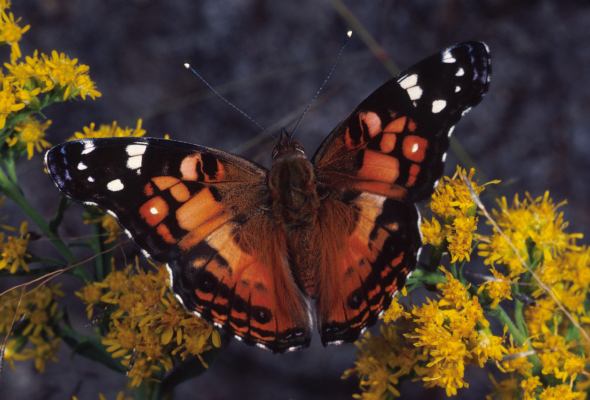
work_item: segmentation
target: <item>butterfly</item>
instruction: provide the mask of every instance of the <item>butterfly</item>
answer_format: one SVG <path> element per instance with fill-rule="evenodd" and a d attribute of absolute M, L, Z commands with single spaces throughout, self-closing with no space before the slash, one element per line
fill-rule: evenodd
<path fill-rule="evenodd" d="M 172 290 L 186 309 L 247 343 L 282 353 L 310 345 L 313 323 L 317 324 L 323 345 L 355 341 L 366 328 L 374 324 L 415 267 L 421 246 L 420 217 L 415 203 L 428 198 L 442 174 L 450 137 L 459 118 L 481 101 L 489 86 L 491 70 L 489 48 L 482 42 L 464 42 L 422 60 L 376 90 L 329 134 L 310 161 L 301 145 L 284 131 L 273 150 L 270 170 L 237 156 L 208 147 L 155 138 L 124 138 L 75 140 L 58 145 L 46 152 L 46 166 L 56 186 L 70 198 L 110 211 L 138 246 L 154 260 L 168 265 Z"/>

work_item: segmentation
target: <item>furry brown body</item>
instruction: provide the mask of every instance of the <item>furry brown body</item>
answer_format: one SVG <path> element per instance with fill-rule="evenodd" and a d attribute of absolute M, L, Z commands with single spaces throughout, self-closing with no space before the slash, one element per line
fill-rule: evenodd
<path fill-rule="evenodd" d="M 279 221 L 287 239 L 288 250 L 292 274 L 302 290 L 310 297 L 316 297 L 319 271 L 318 266 L 318 252 L 314 250 L 313 231 L 317 222 L 320 199 L 317 192 L 316 179 L 313 165 L 307 158 L 300 144 L 283 136 L 277 145 L 272 167 L 268 176 L 268 185 L 270 189 L 272 202 L 272 211 L 275 221 Z"/>

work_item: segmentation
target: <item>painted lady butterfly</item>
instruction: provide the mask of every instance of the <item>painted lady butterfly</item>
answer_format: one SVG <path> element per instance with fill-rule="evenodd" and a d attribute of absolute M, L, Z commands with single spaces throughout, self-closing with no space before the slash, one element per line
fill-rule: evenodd
<path fill-rule="evenodd" d="M 428 198 L 442 172 L 453 127 L 470 108 L 479 103 L 489 86 L 491 68 L 488 47 L 480 42 L 468 42 L 453 46 L 416 64 L 375 91 L 329 134 L 310 163 L 300 144 L 284 133 L 273 151 L 270 171 L 242 158 L 215 149 L 173 141 L 150 138 L 121 138 L 71 141 L 54 147 L 46 154 L 46 165 L 58 188 L 71 198 L 109 210 L 146 254 L 169 266 L 173 291 L 187 309 L 246 342 L 280 352 L 307 346 L 311 339 L 313 301 L 322 344 L 355 341 L 366 327 L 373 325 L 414 268 L 420 246 L 419 215 L 414 203 Z"/>

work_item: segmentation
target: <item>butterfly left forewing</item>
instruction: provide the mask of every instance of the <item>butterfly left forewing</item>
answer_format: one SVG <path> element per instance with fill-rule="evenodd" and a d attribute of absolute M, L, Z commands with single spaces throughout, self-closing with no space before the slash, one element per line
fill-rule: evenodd
<path fill-rule="evenodd" d="M 331 226 L 344 225 L 324 210 L 339 207 L 348 220 L 349 229 L 336 236 L 328 236 L 329 240 L 339 242 L 339 246 L 324 245 L 331 253 L 323 257 L 331 262 L 321 266 L 318 308 L 323 342 L 353 341 L 362 329 L 374 322 L 379 312 L 389 305 L 391 296 L 402 286 L 408 274 L 414 267 L 418 250 L 421 244 L 418 227 L 418 216 L 414 203 L 429 197 L 442 173 L 450 136 L 458 120 L 472 107 L 479 103 L 488 88 L 491 71 L 489 53 L 486 45 L 478 42 L 467 42 L 449 48 L 418 63 L 378 89 L 360 104 L 355 111 L 328 136 L 314 157 L 318 189 L 323 199 L 317 231 L 333 232 Z"/>
<path fill-rule="evenodd" d="M 143 138 L 118 138 L 67 142 L 51 149 L 46 156 L 47 167 L 58 188 L 76 200 L 101 207 L 112 213 L 140 247 L 153 258 L 168 265 L 171 270 L 173 290 L 188 309 L 248 342 L 280 352 L 309 343 L 309 324 L 306 306 L 290 274 L 287 261 L 285 238 L 276 229 L 264 207 L 268 199 L 265 170 L 246 160 L 209 148 L 167 140 Z"/>

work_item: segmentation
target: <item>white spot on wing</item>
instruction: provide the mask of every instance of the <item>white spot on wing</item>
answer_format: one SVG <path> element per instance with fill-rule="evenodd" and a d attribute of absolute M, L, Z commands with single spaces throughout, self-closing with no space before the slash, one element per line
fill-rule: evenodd
<path fill-rule="evenodd" d="M 91 176 L 88 176 L 87 179 L 87 181 L 92 183 L 93 182 L 96 180 Z"/>
<path fill-rule="evenodd" d="M 411 148 L 411 153 L 416 153 L 419 149 L 419 145 L 418 143 L 414 143 Z"/>
<path fill-rule="evenodd" d="M 444 63 L 455 63 L 456 61 L 456 60 L 448 49 L 443 52 L 442 61 Z"/>
<path fill-rule="evenodd" d="M 442 162 L 445 162 L 447 157 L 447 153 L 445 153 L 447 152 L 443 153 L 442 158 Z"/>
<path fill-rule="evenodd" d="M 127 155 L 132 156 L 140 156 L 144 154 L 146 150 L 147 145 L 145 144 L 131 144 L 133 145 L 129 145 L 126 147 L 126 151 Z"/>
<path fill-rule="evenodd" d="M 471 107 L 466 108 L 464 111 L 462 111 L 461 115 L 464 116 L 471 110 Z"/>
<path fill-rule="evenodd" d="M 445 100 L 439 99 L 438 100 L 434 100 L 432 103 L 432 113 L 436 113 L 435 114 L 440 112 L 445 108 L 447 103 Z"/>
<path fill-rule="evenodd" d="M 419 86 L 415 86 L 408 89 L 407 88 L 407 92 L 411 100 L 417 100 L 421 98 L 423 92 L 421 88 Z"/>
<path fill-rule="evenodd" d="M 97 206 L 98 204 L 94 202 L 90 201 L 84 201 L 83 204 L 89 206 Z"/>
<path fill-rule="evenodd" d="M 116 179 L 107 183 L 107 189 L 114 192 L 123 190 L 124 188 L 124 186 L 120 179 Z"/>
<path fill-rule="evenodd" d="M 150 255 L 146 250 L 142 249 L 141 248 L 141 252 L 146 259 L 151 259 L 151 256 Z"/>
<path fill-rule="evenodd" d="M 413 75 L 406 76 L 399 80 L 399 83 L 402 88 L 407 89 L 416 85 L 417 83 L 417 78 L 418 78 L 417 74 L 411 74 Z"/>
<path fill-rule="evenodd" d="M 142 164 L 142 160 L 143 156 L 141 155 L 137 155 L 139 156 L 133 156 L 128 158 L 127 161 L 127 168 L 134 170 L 137 169 L 141 168 Z"/>
<path fill-rule="evenodd" d="M 86 170 L 88 168 L 83 162 L 79 162 L 77 166 L 77 169 L 80 170 Z"/>
<path fill-rule="evenodd" d="M 84 141 L 84 148 L 81 154 L 84 155 L 88 154 L 95 150 L 94 142 L 91 140 L 86 140 L 88 141 Z"/>
<path fill-rule="evenodd" d="M 457 93 L 461 91 L 461 87 L 460 86 L 456 86 L 455 89 L 455 93 Z"/>
<path fill-rule="evenodd" d="M 465 72 L 463 68 L 461 67 L 459 68 L 458 69 L 455 75 L 456 76 L 463 76 Z"/>
<path fill-rule="evenodd" d="M 149 210 L 152 215 L 157 215 L 158 213 L 158 209 L 155 207 L 151 207 L 150 210 Z"/>

